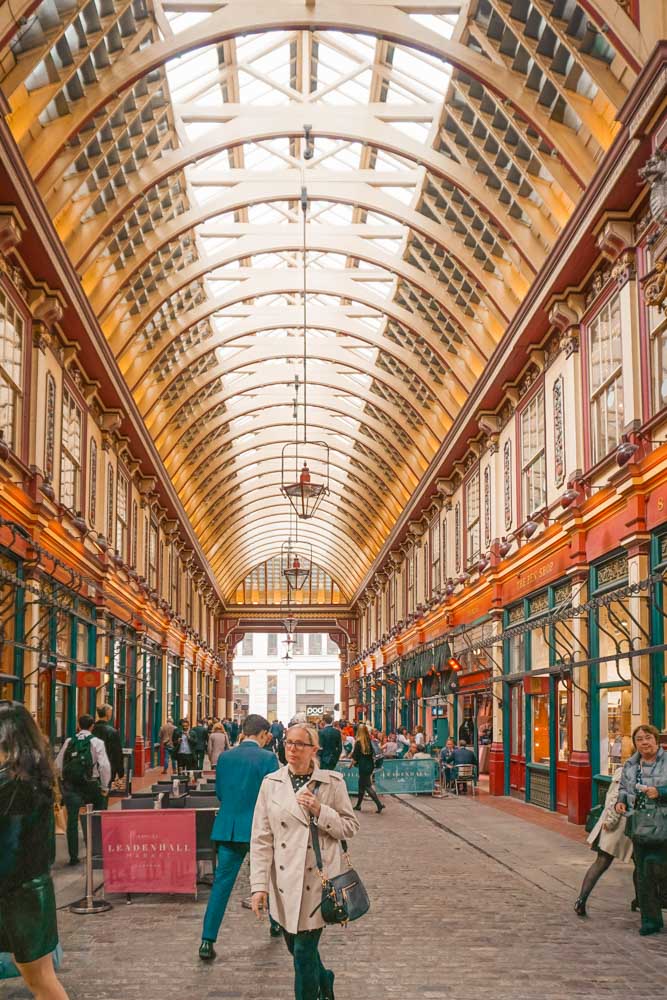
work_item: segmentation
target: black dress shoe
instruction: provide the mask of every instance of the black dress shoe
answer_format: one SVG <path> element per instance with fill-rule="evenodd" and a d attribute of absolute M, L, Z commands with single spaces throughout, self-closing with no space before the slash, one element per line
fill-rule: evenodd
<path fill-rule="evenodd" d="M 576 900 L 574 904 L 574 910 L 577 915 L 583 917 L 587 916 L 586 909 L 586 902 L 585 898 L 580 896 Z"/>
<path fill-rule="evenodd" d="M 386 807 L 384 804 L 380 804 L 377 808 L 377 812 L 378 814 L 382 812 Z"/>
<path fill-rule="evenodd" d="M 76 866 L 80 864 L 80 860 L 77 858 L 72 858 L 67 862 L 68 866 Z"/>
<path fill-rule="evenodd" d="M 328 981 L 325 987 L 320 986 L 319 996 L 320 1000 L 335 1000 L 333 987 L 334 981 L 334 973 L 330 970 L 326 970 L 325 975 Z"/>
<path fill-rule="evenodd" d="M 281 937 L 282 933 L 282 929 L 279 924 L 271 923 L 270 928 L 270 936 L 273 938 L 277 938 Z"/>
<path fill-rule="evenodd" d="M 207 940 L 202 940 L 199 949 L 199 958 L 205 961 L 212 961 L 217 956 L 214 948 L 214 942 Z"/>
<path fill-rule="evenodd" d="M 361 811 L 361 807 L 359 806 L 354 806 L 353 809 L 355 811 Z"/>

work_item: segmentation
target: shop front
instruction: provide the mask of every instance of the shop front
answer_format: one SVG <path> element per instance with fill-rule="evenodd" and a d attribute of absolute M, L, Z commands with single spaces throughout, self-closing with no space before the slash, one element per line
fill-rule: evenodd
<path fill-rule="evenodd" d="M 506 610 L 503 638 L 504 681 L 503 685 L 504 755 L 509 764 L 505 769 L 505 793 L 542 807 L 568 814 L 568 765 L 572 740 L 572 708 L 571 685 L 564 658 L 565 650 L 573 648 L 566 623 L 558 620 L 558 611 L 568 605 L 571 599 L 570 582 L 560 582 L 522 600 Z"/>
<path fill-rule="evenodd" d="M 23 700 L 24 653 L 23 647 L 24 635 L 24 607 L 25 597 L 22 564 L 0 549 L 0 627 L 1 631 L 0 654 L 0 698 L 8 700 Z"/>

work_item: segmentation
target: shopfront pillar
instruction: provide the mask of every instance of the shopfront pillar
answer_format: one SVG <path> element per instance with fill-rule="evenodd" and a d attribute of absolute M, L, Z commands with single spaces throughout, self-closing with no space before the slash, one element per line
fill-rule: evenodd
<path fill-rule="evenodd" d="M 575 669 L 573 679 L 572 720 L 572 746 L 568 764 L 567 785 L 568 821 L 577 824 L 583 824 L 591 805 L 592 785 L 592 774 L 590 748 L 590 681 L 588 668 Z M 583 655 L 575 654 L 575 659 L 584 657 L 582 651 L 589 649 L 588 623 L 586 617 L 578 614 L 570 623 L 573 635 L 573 648 Z M 580 605 L 587 601 L 589 575 L 579 572 L 572 580 L 572 585 L 577 595 L 576 603 Z"/>
<path fill-rule="evenodd" d="M 633 657 L 631 665 L 631 732 L 640 724 L 650 722 L 651 681 L 651 656 L 647 653 Z M 633 647 L 639 649 L 648 647 L 650 643 L 650 601 L 646 599 L 647 591 L 641 591 L 629 595 L 627 602 L 630 614 L 627 626 L 629 630 Z M 641 535 L 625 542 L 628 551 L 628 583 L 632 585 L 648 578 L 651 572 L 650 561 L 650 535 Z"/>
<path fill-rule="evenodd" d="M 233 689 L 234 681 L 233 674 L 230 669 L 225 678 L 225 697 L 226 701 L 225 712 L 225 717 L 232 718 L 234 717 L 234 700 L 233 696 L 234 692 Z"/>
<path fill-rule="evenodd" d="M 491 795 L 500 796 L 505 795 L 504 723 L 504 716 L 503 705 L 507 686 L 499 682 L 494 682 L 494 676 L 498 676 L 498 670 L 495 665 L 499 665 L 502 673 L 503 651 L 502 640 L 492 646 L 490 652 L 492 703 L 492 712 L 493 738 L 489 753 L 489 791 Z M 502 630 L 502 617 L 494 625 L 494 632 L 499 635 Z"/>

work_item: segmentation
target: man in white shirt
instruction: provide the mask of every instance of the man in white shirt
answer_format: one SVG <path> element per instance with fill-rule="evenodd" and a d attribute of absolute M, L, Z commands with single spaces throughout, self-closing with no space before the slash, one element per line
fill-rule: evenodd
<path fill-rule="evenodd" d="M 104 742 L 90 733 L 95 720 L 92 716 L 85 714 L 78 719 L 78 730 L 76 736 L 65 741 L 56 759 L 56 768 L 63 781 L 63 801 L 67 810 L 67 840 L 70 859 L 68 864 L 75 865 L 79 863 L 78 852 L 79 841 L 78 834 L 78 819 L 81 808 L 87 803 L 92 803 L 95 809 L 106 809 L 108 790 L 111 779 L 111 768 Z"/>

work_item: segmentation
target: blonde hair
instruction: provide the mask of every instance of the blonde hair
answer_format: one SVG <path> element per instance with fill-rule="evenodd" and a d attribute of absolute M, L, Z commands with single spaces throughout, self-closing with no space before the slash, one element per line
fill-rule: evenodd
<path fill-rule="evenodd" d="M 372 748 L 369 731 L 367 726 L 361 723 L 358 727 L 356 737 L 361 747 L 363 753 L 367 754 L 372 752 Z"/>
<path fill-rule="evenodd" d="M 217 732 L 224 731 L 224 727 L 223 726 L 220 722 L 216 722 L 213 726 L 213 732 Z"/>
<path fill-rule="evenodd" d="M 299 729 L 303 730 L 308 733 L 310 745 L 317 747 L 319 746 L 319 736 L 317 728 L 309 723 L 305 722 L 297 722 L 287 730 L 286 737 L 294 730 Z"/>

